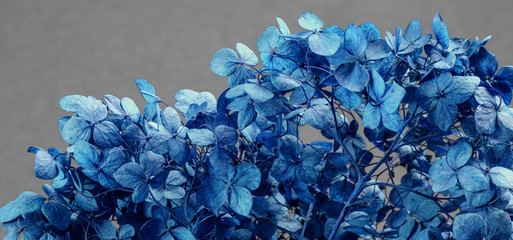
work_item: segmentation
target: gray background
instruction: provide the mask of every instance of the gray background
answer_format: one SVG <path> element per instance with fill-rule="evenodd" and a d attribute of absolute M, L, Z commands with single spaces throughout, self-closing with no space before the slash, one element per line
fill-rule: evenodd
<path fill-rule="evenodd" d="M 385 31 L 395 31 L 396 26 L 406 27 L 413 18 L 419 18 L 425 31 L 431 31 L 430 26 L 434 13 L 440 12 L 448 26 L 451 36 L 468 37 L 494 35 L 488 46 L 489 50 L 497 54 L 500 66 L 513 64 L 513 1 L 467 0 L 456 1 L 384 0 L 335 1 L 319 0 L 267 0 L 263 1 L 211 0 L 148 0 L 144 1 L 126 0 L 0 0 L 0 206 L 12 200 L 20 193 L 27 190 L 40 192 L 42 182 L 33 176 L 33 155 L 26 152 L 28 146 L 35 145 L 44 148 L 53 147 L 66 148 L 57 127 L 57 119 L 66 114 L 58 108 L 58 98 L 71 94 L 93 95 L 100 98 L 108 93 L 121 97 L 128 96 L 143 104 L 133 79 L 146 78 L 157 88 L 158 95 L 174 104 L 173 93 L 184 88 L 213 92 L 217 97 L 227 86 L 226 79 L 214 75 L 209 69 L 209 61 L 216 51 L 225 47 L 233 48 L 238 41 L 244 43 L 256 51 L 256 42 L 260 34 L 270 25 L 276 25 L 275 17 L 279 16 L 286 21 L 293 32 L 301 31 L 296 21 L 303 11 L 312 11 L 324 20 L 326 26 L 335 24 L 344 28 L 350 23 L 361 24 L 371 20 L 377 25 L 383 36 Z"/>

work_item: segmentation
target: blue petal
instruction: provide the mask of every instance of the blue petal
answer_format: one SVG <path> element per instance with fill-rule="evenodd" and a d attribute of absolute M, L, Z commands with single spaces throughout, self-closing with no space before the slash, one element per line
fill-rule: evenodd
<path fill-rule="evenodd" d="M 155 95 L 156 93 L 154 87 L 144 79 L 136 79 L 136 83 L 140 91 L 143 98 L 148 102 L 156 102 L 160 100 L 160 98 Z"/>
<path fill-rule="evenodd" d="M 473 166 L 464 166 L 457 171 L 458 180 L 461 186 L 465 191 L 472 192 L 476 192 L 485 190 L 489 188 L 489 184 L 488 179 L 483 173 L 482 171 L 477 168 Z"/>
<path fill-rule="evenodd" d="M 257 116 L 257 114 L 252 106 L 247 106 L 247 107 L 240 111 L 237 116 L 237 125 L 239 129 L 244 129 L 249 126 L 252 122 L 254 122 Z"/>
<path fill-rule="evenodd" d="M 397 111 L 393 112 L 389 112 L 385 110 L 382 108 L 380 108 L 381 118 L 384 126 L 388 129 L 392 131 L 397 132 L 401 129 L 402 123 L 402 119 L 398 112 Z"/>
<path fill-rule="evenodd" d="M 107 117 L 108 113 L 107 107 L 103 104 L 103 102 L 91 96 L 89 96 L 81 105 L 81 107 L 77 114 L 79 116 L 85 120 L 90 122 L 93 123 L 99 122 L 103 120 Z"/>
<path fill-rule="evenodd" d="M 40 210 L 46 200 L 46 198 L 36 193 L 28 191 L 26 191 L 22 193 L 16 198 L 17 203 L 22 203 L 20 207 L 20 214 L 24 215 L 27 213 L 38 211 Z M 16 212 L 16 209 L 12 211 Z M 1 209 L 0 212 L 1 214 Z"/>
<path fill-rule="evenodd" d="M 11 221 L 15 219 L 21 215 L 21 209 L 19 205 L 16 200 L 9 202 L 5 205 L 0 208 L 0 222 L 4 223 L 7 222 Z"/>
<path fill-rule="evenodd" d="M 330 124 L 333 117 L 331 110 L 327 105 L 319 104 L 321 105 L 314 105 L 311 107 L 305 110 L 303 114 L 303 118 L 307 124 L 308 123 L 311 126 L 318 129 L 323 130 L 324 130 L 329 127 Z"/>
<path fill-rule="evenodd" d="M 418 19 L 413 19 L 409 24 L 405 30 L 404 36 L 406 40 L 412 43 L 414 42 L 421 37 L 422 31 L 422 29 L 420 23 Z"/>
<path fill-rule="evenodd" d="M 336 68 L 340 66 L 342 64 L 355 62 L 355 60 L 353 56 L 343 47 L 339 47 L 339 48 L 336 53 L 330 56 L 326 56 L 326 58 L 332 67 Z"/>
<path fill-rule="evenodd" d="M 102 122 L 94 125 L 93 136 L 93 138 L 97 146 L 103 148 L 109 148 L 121 145 L 122 141 L 122 137 L 121 136 L 120 131 L 115 124 L 109 121 L 104 121 Z"/>
<path fill-rule="evenodd" d="M 432 28 L 434 34 L 438 42 L 443 48 L 444 49 L 448 49 L 449 47 L 449 42 L 450 42 L 448 30 L 446 25 L 443 21 L 439 13 L 437 13 L 434 17 L 433 19 Z"/>
<path fill-rule="evenodd" d="M 253 202 L 253 198 L 249 190 L 243 187 L 238 186 L 234 186 L 230 188 L 231 190 L 230 195 L 230 199 L 229 201 L 231 209 L 235 211 L 237 213 L 244 216 L 248 216 L 250 212 Z"/>
<path fill-rule="evenodd" d="M 374 69 L 372 69 L 371 72 L 371 76 L 372 82 L 371 80 L 369 87 L 370 85 L 369 96 L 375 101 L 379 101 L 384 96 L 385 92 L 385 83 L 381 75 Z"/>
<path fill-rule="evenodd" d="M 202 182 L 198 189 L 196 196 L 199 203 L 204 205 L 208 207 L 211 211 L 217 214 L 219 208 L 225 203 L 228 198 L 228 187 L 226 183 L 219 179 L 215 178 L 208 178 Z"/>
<path fill-rule="evenodd" d="M 230 87 L 233 87 L 246 83 L 248 79 L 254 79 L 255 77 L 252 70 L 249 68 L 245 66 L 236 69 L 232 74 L 228 76 L 228 83 Z"/>
<path fill-rule="evenodd" d="M 61 204 L 54 202 L 48 202 L 42 206 L 42 212 L 49 222 L 53 225 L 58 229 L 62 231 L 66 230 L 68 227 L 70 223 L 71 219 L 71 213 L 68 209 L 68 208 Z"/>
<path fill-rule="evenodd" d="M 235 185 L 244 187 L 250 190 L 254 190 L 257 189 L 260 184 L 261 174 L 259 168 L 252 164 L 247 163 L 243 163 L 238 165 L 235 167 L 235 174 L 233 177 L 232 181 L 233 181 Z"/>
<path fill-rule="evenodd" d="M 228 146 L 234 145 L 236 144 L 238 139 L 238 135 L 236 129 L 225 125 L 219 125 L 214 129 L 216 139 L 218 144 Z"/>
<path fill-rule="evenodd" d="M 277 28 L 273 26 L 270 26 L 262 33 L 258 40 L 257 44 L 257 48 L 259 52 L 264 53 L 273 53 L 278 43 L 279 37 L 279 32 Z"/>
<path fill-rule="evenodd" d="M 142 168 L 142 169 L 146 174 L 148 176 L 155 176 L 163 172 L 164 170 L 163 166 L 166 162 L 165 158 L 162 155 L 149 151 L 142 153 L 139 158 L 140 164 Z"/>
<path fill-rule="evenodd" d="M 76 116 L 73 116 L 65 123 L 61 132 L 61 133 L 63 140 L 71 144 L 75 143 L 78 140 L 82 140 L 87 141 L 90 139 L 91 135 L 91 125 L 81 118 Z"/>
<path fill-rule="evenodd" d="M 214 133 L 208 129 L 202 128 L 204 129 L 191 129 L 187 130 L 187 134 L 190 140 L 195 144 L 201 146 L 206 146 L 214 144 L 216 140 Z"/>
<path fill-rule="evenodd" d="M 457 169 L 464 166 L 469 160 L 472 154 L 472 147 L 469 143 L 465 142 L 459 142 L 449 148 L 447 155 L 447 161 L 450 167 L 454 169 Z"/>
<path fill-rule="evenodd" d="M 366 50 L 367 46 L 367 41 L 365 33 L 359 28 L 352 24 L 351 23 L 346 30 L 344 38 L 344 45 L 345 47 L 348 51 L 350 53 L 354 56 L 358 58 L 364 54 Z"/>
<path fill-rule="evenodd" d="M 236 50 L 237 52 L 240 57 L 240 62 L 252 66 L 254 66 L 258 64 L 258 59 L 254 52 L 245 45 L 241 43 L 237 43 L 236 46 Z"/>
<path fill-rule="evenodd" d="M 237 53 L 231 49 L 227 48 L 224 48 L 215 53 L 210 63 L 210 69 L 216 74 L 222 77 L 225 77 L 232 74 L 235 70 L 239 64 L 239 60 L 237 56 Z"/>
<path fill-rule="evenodd" d="M 245 91 L 252 100 L 256 103 L 262 103 L 267 101 L 274 97 L 274 95 L 270 90 L 263 86 L 259 84 L 253 84 L 249 83 L 244 85 L 244 87 Z"/>
<path fill-rule="evenodd" d="M 56 163 L 57 163 L 51 155 L 45 151 L 38 151 L 35 156 L 34 170 L 35 176 L 41 179 L 52 179 L 58 176 L 58 171 Z"/>
<path fill-rule="evenodd" d="M 368 43 L 367 48 L 365 53 L 366 55 L 366 59 L 369 60 L 377 60 L 382 59 L 386 57 L 390 54 L 391 50 L 386 41 L 381 39 L 376 39 L 378 40 L 371 41 Z"/>
<path fill-rule="evenodd" d="M 281 18 L 277 17 L 276 18 L 277 22 L 281 33 L 285 35 L 290 35 L 291 33 L 287 25 Z"/>
<path fill-rule="evenodd" d="M 322 28 L 323 24 L 322 20 L 319 18 L 314 14 L 310 12 L 304 12 L 298 20 L 299 25 L 303 28 L 312 31 L 319 30 Z"/>
<path fill-rule="evenodd" d="M 335 33 L 329 32 L 317 32 L 319 33 L 312 34 L 308 39 L 309 46 L 312 51 L 317 54 L 324 56 L 328 56 L 332 55 L 336 53 L 340 46 L 340 36 Z"/>
<path fill-rule="evenodd" d="M 435 108 L 430 112 L 429 116 L 432 120 L 439 128 L 439 129 L 443 131 L 447 131 L 450 127 L 456 118 L 458 112 L 458 108 L 456 104 L 452 101 L 447 99 L 448 98 L 440 98 Z"/>
<path fill-rule="evenodd" d="M 181 126 L 181 119 L 176 110 L 170 107 L 166 107 L 163 112 L 162 115 L 162 122 L 165 128 L 171 133 L 176 133 Z"/>
<path fill-rule="evenodd" d="M 359 95 L 342 87 L 335 89 L 334 95 L 335 93 L 335 98 L 345 107 L 349 110 L 355 109 L 359 107 L 361 104 L 361 100 Z"/>
<path fill-rule="evenodd" d="M 374 129 L 378 127 L 381 121 L 381 114 L 379 108 L 374 106 L 370 104 L 367 104 L 364 111 L 363 118 L 363 123 L 365 127 L 372 129 Z"/>
<path fill-rule="evenodd" d="M 126 116 L 130 117 L 131 120 L 135 122 L 136 122 L 139 120 L 141 113 L 140 115 L 140 111 L 136 104 L 132 99 L 126 97 L 122 99 L 121 100 L 121 106 Z"/>
<path fill-rule="evenodd" d="M 513 66 L 504 66 L 498 71 L 494 78 L 496 80 L 507 83 L 510 87 L 513 87 Z"/>
<path fill-rule="evenodd" d="M 363 66 L 356 62 L 348 63 L 340 65 L 337 69 L 335 73 L 335 77 L 340 84 L 342 86 L 346 88 L 351 91 L 356 92 L 362 91 L 365 87 L 369 80 L 369 74 L 367 70 Z"/>
<path fill-rule="evenodd" d="M 86 100 L 86 97 L 81 95 L 69 95 L 60 99 L 59 102 L 61 109 L 67 112 L 74 113 L 78 112 L 81 108 L 81 104 Z"/>
<path fill-rule="evenodd" d="M 145 179 L 146 181 L 146 176 L 143 171 L 140 165 L 134 162 L 130 162 L 130 163 L 125 164 L 119 168 L 117 172 L 114 175 L 116 181 L 124 187 L 130 188 L 134 188 L 142 184 L 144 184 Z"/>
<path fill-rule="evenodd" d="M 457 179 L 456 172 L 448 165 L 448 161 L 444 158 L 435 161 L 431 166 L 429 170 L 429 176 L 432 178 L 433 182 L 432 188 L 434 192 L 440 192 L 448 190 L 455 186 L 457 183 Z"/>
<path fill-rule="evenodd" d="M 402 87 L 394 83 L 388 88 L 386 93 L 385 94 L 382 99 L 382 102 L 384 110 L 390 113 L 397 112 L 397 110 L 402 100 L 406 93 L 406 90 Z"/>
<path fill-rule="evenodd" d="M 455 217 L 453 225 L 454 238 L 457 240 L 476 240 L 481 239 L 485 236 L 486 232 L 485 219 L 478 213 L 460 213 Z"/>
<path fill-rule="evenodd" d="M 77 141 L 74 146 L 74 158 L 77 163 L 82 167 L 86 169 L 97 169 L 99 164 L 99 157 L 98 150 L 92 145 L 87 142 L 83 141 Z"/>
<path fill-rule="evenodd" d="M 489 170 L 489 172 L 492 183 L 500 187 L 508 188 L 509 189 L 513 189 L 513 172 L 509 169 L 502 167 L 494 167 Z"/>
<path fill-rule="evenodd" d="M 475 74 L 480 77 L 480 78 L 485 79 L 488 77 L 493 77 L 498 68 L 498 63 L 496 58 L 495 55 L 489 52 L 488 52 L 484 47 L 479 49 L 478 53 L 471 58 L 473 65 L 475 69 Z"/>
<path fill-rule="evenodd" d="M 379 39 L 380 39 L 381 35 L 379 30 L 374 23 L 370 22 L 366 23 L 365 23 L 359 26 L 359 29 L 361 29 L 365 35 L 368 42 L 373 41 Z"/>
<path fill-rule="evenodd" d="M 474 76 L 453 76 L 451 85 L 444 90 L 446 97 L 452 100 L 457 104 L 463 103 L 464 102 L 474 95 L 476 88 L 479 84 L 481 82 L 479 78 Z"/>

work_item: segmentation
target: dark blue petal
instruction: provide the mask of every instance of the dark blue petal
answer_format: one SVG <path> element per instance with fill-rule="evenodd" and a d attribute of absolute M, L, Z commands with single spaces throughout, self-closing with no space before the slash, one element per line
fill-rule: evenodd
<path fill-rule="evenodd" d="M 99 210 L 98 204 L 97 203 L 95 199 L 91 193 L 87 191 L 82 191 L 84 192 L 77 191 L 75 195 L 75 201 L 78 206 L 79 207 L 83 210 L 85 211 L 92 212 Z"/>
<path fill-rule="evenodd" d="M 484 48 L 480 48 L 477 54 L 472 57 L 471 59 L 475 69 L 475 74 L 484 80 L 488 77 L 493 77 L 498 68 L 498 63 L 496 58 L 495 55 L 489 52 Z"/>
<path fill-rule="evenodd" d="M 365 87 L 369 80 L 369 74 L 367 70 L 363 66 L 356 62 L 351 63 L 347 63 L 340 65 L 337 69 L 335 73 L 335 77 L 340 84 L 342 86 L 351 91 L 356 92 L 362 91 Z"/>
<path fill-rule="evenodd" d="M 164 171 L 163 165 L 167 162 L 163 156 L 150 151 L 146 152 L 142 153 L 139 158 L 140 164 L 141 165 L 142 169 L 146 174 L 146 176 L 155 176 L 159 174 Z"/>
<path fill-rule="evenodd" d="M 49 222 L 53 225 L 58 229 L 62 231 L 66 230 L 68 227 L 70 223 L 71 219 L 71 213 L 66 206 L 63 205 L 55 202 L 49 202 L 45 204 L 44 204 L 42 208 L 42 212 Z"/>
<path fill-rule="evenodd" d="M 201 204 L 203 204 L 209 208 L 213 212 L 217 214 L 219 207 L 225 203 L 228 198 L 228 190 L 229 188 L 226 183 L 219 179 L 213 178 L 208 178 L 207 180 L 202 182 L 198 189 L 196 197 L 197 197 L 197 201 Z"/>
<path fill-rule="evenodd" d="M 122 144 L 122 138 L 120 132 L 120 131 L 115 124 L 109 121 L 104 121 L 102 122 L 94 125 L 93 136 L 93 138 L 97 146 L 103 148 L 109 148 L 118 146 Z"/>
<path fill-rule="evenodd" d="M 429 116 L 433 122 L 437 125 L 440 130 L 447 131 L 450 127 L 456 118 L 458 112 L 458 108 L 457 106 L 453 101 L 446 98 L 440 98 L 436 106 L 433 110 L 434 111 L 430 112 Z"/>
<path fill-rule="evenodd" d="M 225 125 L 220 125 L 216 127 L 214 131 L 216 139 L 218 144 L 223 145 L 231 146 L 236 144 L 238 139 L 238 134 L 235 128 L 230 127 Z"/>

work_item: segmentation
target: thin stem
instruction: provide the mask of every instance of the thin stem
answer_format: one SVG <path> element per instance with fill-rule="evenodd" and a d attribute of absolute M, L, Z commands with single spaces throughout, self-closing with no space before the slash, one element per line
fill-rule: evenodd
<path fill-rule="evenodd" d="M 312 213 L 314 207 L 314 203 L 310 203 L 309 206 L 306 217 L 305 216 L 305 221 L 302 228 L 301 235 L 302 236 L 304 236 L 306 229 L 308 221 Z"/>

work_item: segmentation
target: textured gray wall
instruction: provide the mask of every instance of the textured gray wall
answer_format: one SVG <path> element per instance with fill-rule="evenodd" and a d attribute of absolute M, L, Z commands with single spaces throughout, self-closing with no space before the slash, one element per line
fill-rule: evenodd
<path fill-rule="evenodd" d="M 253 0 L 249 1 L 231 0 L 145 0 L 0 0 L 0 206 L 12 200 L 21 192 L 27 190 L 40 192 L 42 182 L 33 177 L 33 155 L 26 152 L 27 146 L 66 148 L 57 129 L 57 119 L 66 114 L 58 108 L 59 97 L 71 94 L 93 95 L 99 97 L 109 93 L 120 97 L 129 96 L 142 103 L 134 79 L 145 78 L 156 87 L 159 95 L 173 103 L 173 94 L 180 89 L 187 88 L 204 91 L 208 90 L 218 95 L 227 87 L 226 80 L 211 73 L 208 66 L 211 58 L 216 51 L 225 47 L 233 48 L 237 42 L 242 42 L 256 50 L 256 40 L 268 25 L 275 25 L 275 16 L 283 18 L 295 32 L 301 31 L 296 21 L 303 11 L 312 11 L 323 19 L 326 25 L 338 25 L 345 28 L 350 23 L 361 24 L 368 21 L 374 22 L 382 31 L 395 31 L 396 26 L 406 27 L 413 18 L 419 18 L 425 31 L 429 31 L 432 18 L 436 12 L 440 12 L 448 26 L 451 36 L 468 37 L 494 35 L 488 46 L 492 52 L 497 53 L 500 65 L 513 64 L 513 1 L 471 0 L 450 1 L 446 0 L 429 1 L 411 0 L 357 0 L 353 1 L 335 0 Z"/>

